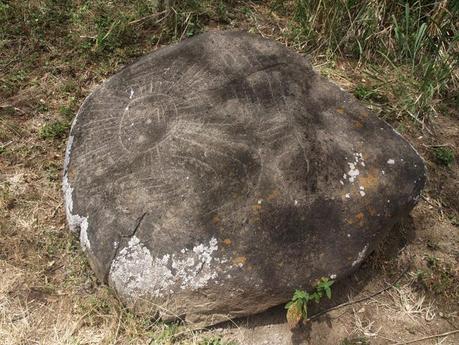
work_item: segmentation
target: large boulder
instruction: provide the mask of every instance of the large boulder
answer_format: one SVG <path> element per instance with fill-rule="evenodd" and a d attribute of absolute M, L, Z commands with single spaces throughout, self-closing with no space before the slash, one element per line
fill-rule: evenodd
<path fill-rule="evenodd" d="M 145 56 L 107 80 L 85 100 L 73 124 L 67 148 L 63 182 L 67 215 L 71 230 L 79 234 L 82 246 L 96 275 L 113 288 L 127 305 L 139 311 L 157 312 L 166 319 L 177 318 L 201 324 L 208 324 L 259 312 L 288 300 L 296 288 L 310 289 L 320 277 L 342 278 L 357 268 L 393 225 L 412 209 L 425 182 L 424 162 L 411 146 L 388 125 L 371 114 L 350 95 L 314 72 L 305 58 L 278 43 L 242 32 L 214 32 L 204 34 Z"/>

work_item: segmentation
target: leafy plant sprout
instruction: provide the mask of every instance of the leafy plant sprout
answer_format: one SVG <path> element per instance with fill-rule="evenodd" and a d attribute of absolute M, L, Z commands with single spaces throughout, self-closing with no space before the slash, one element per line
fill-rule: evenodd
<path fill-rule="evenodd" d="M 287 318 L 289 325 L 294 327 L 302 320 L 307 321 L 308 317 L 308 303 L 312 301 L 319 303 L 321 299 L 325 296 L 329 299 L 331 299 L 332 295 L 331 287 L 335 281 L 328 278 L 322 277 L 316 285 L 314 291 L 310 293 L 302 290 L 296 290 L 293 295 L 291 301 L 286 304 L 285 309 L 287 309 Z"/>

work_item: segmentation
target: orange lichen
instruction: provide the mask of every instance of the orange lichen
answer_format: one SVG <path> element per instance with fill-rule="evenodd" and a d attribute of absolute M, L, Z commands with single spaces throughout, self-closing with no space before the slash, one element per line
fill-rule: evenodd
<path fill-rule="evenodd" d="M 245 264 L 247 260 L 248 259 L 244 256 L 237 256 L 239 257 L 235 257 L 232 261 L 234 265 L 236 265 L 240 266 Z"/>
<path fill-rule="evenodd" d="M 213 224 L 218 225 L 221 221 L 220 217 L 217 215 L 215 215 L 212 219 Z"/>
<path fill-rule="evenodd" d="M 355 216 L 356 220 L 360 222 L 364 220 L 364 214 L 361 212 L 360 212 Z"/>
<path fill-rule="evenodd" d="M 230 246 L 232 243 L 231 239 L 227 239 L 229 238 L 223 240 L 223 244 L 226 246 Z"/>
<path fill-rule="evenodd" d="M 378 170 L 374 168 L 369 170 L 368 174 L 364 176 L 363 175 L 359 176 L 358 180 L 360 185 L 364 187 L 366 191 L 369 190 L 375 189 L 378 187 L 379 183 L 378 174 Z"/>
<path fill-rule="evenodd" d="M 356 223 L 360 226 L 362 226 L 364 223 L 365 216 L 363 212 L 358 212 L 353 219 L 346 219 L 346 222 L 351 225 Z"/>

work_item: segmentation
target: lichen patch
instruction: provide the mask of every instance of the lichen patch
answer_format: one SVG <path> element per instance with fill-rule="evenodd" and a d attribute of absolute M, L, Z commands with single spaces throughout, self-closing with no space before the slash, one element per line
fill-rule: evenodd
<path fill-rule="evenodd" d="M 150 295 L 157 298 L 165 296 L 180 289 L 188 289 L 195 290 L 205 286 L 212 280 L 217 279 L 218 273 L 212 263 L 224 262 L 214 258 L 214 254 L 218 249 L 218 243 L 216 238 L 212 237 L 208 243 L 202 243 L 195 246 L 190 250 L 185 248 L 172 255 L 168 254 L 154 258 L 150 251 L 137 237 L 133 236 L 128 243 L 118 254 L 113 261 L 110 271 L 110 283 L 118 290 L 133 298 L 138 298 L 146 295 Z"/>
<path fill-rule="evenodd" d="M 365 167 L 365 165 L 362 153 L 355 153 L 353 154 L 354 160 L 351 162 L 347 162 L 349 168 L 348 172 L 343 175 L 344 180 L 348 179 L 352 184 L 355 181 L 360 174 L 360 170 L 359 170 L 358 166 Z"/>
<path fill-rule="evenodd" d="M 359 252 L 357 257 L 355 261 L 353 261 L 352 266 L 353 267 L 361 263 L 364 259 L 368 249 L 368 244 L 366 244 L 362 250 L 362 251 Z"/>
<path fill-rule="evenodd" d="M 68 224 L 71 231 L 76 233 L 79 232 L 80 240 L 80 245 L 84 251 L 88 251 L 91 247 L 88 235 L 89 222 L 87 217 L 76 214 L 74 214 L 73 205 L 73 190 L 68 179 L 67 170 L 69 164 L 71 151 L 74 137 L 70 135 L 68 142 L 64 160 L 64 168 L 63 185 L 62 185 L 64 197 L 65 210 Z"/>

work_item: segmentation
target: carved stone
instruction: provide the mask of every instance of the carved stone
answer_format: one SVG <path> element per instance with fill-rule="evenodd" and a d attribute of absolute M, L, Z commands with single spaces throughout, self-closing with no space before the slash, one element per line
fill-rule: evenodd
<path fill-rule="evenodd" d="M 145 56 L 107 80 L 85 100 L 76 118 L 69 138 L 63 182 L 68 220 L 71 229 L 79 234 L 82 246 L 97 276 L 116 290 L 123 302 L 139 311 L 158 312 L 166 319 L 179 318 L 200 324 L 209 324 L 259 312 L 288 300 L 296 288 L 310 289 L 320 277 L 342 278 L 357 268 L 393 225 L 413 207 L 425 182 L 424 163 L 412 147 L 388 125 L 374 116 L 350 95 L 314 72 L 305 58 L 276 42 L 242 32 L 214 32 L 204 34 Z"/>

